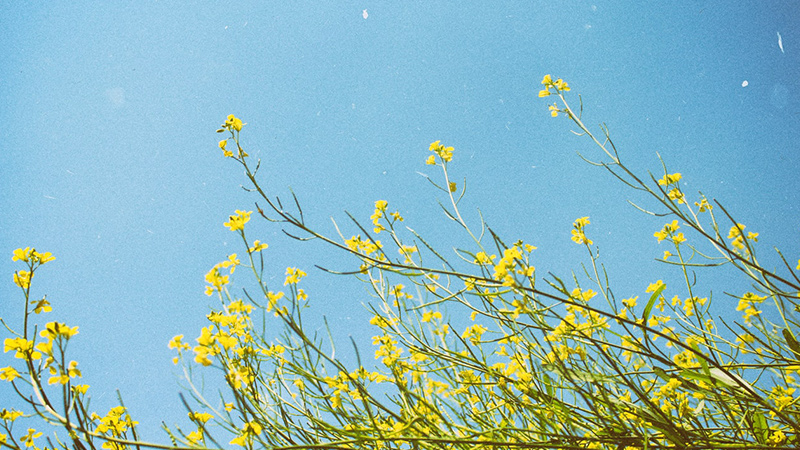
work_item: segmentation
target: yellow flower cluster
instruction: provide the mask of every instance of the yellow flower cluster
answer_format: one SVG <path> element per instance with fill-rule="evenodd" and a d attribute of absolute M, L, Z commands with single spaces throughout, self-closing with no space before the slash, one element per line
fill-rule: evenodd
<path fill-rule="evenodd" d="M 253 381 L 253 377 L 249 367 L 241 362 L 242 358 L 255 352 L 249 345 L 252 341 L 252 336 L 250 335 L 251 325 L 249 314 L 253 311 L 253 305 L 245 304 L 241 299 L 229 303 L 226 310 L 221 312 L 213 311 L 206 317 L 212 325 L 202 328 L 200 335 L 196 340 L 198 345 L 193 348 L 195 355 L 194 361 L 205 366 L 212 365 L 211 356 L 225 353 L 229 371 L 226 378 L 232 387 L 237 389 Z M 170 341 L 169 348 L 178 350 L 180 356 L 184 350 L 188 350 L 190 346 L 182 342 L 183 336 L 179 334 Z M 177 363 L 179 358 L 174 358 L 173 362 Z M 227 352 L 233 352 L 233 357 Z"/>
<path fill-rule="evenodd" d="M 220 133 L 225 131 L 229 131 L 232 137 L 219 141 L 218 146 L 222 150 L 225 157 L 234 157 L 234 153 L 227 148 L 228 142 L 232 138 L 236 146 L 239 158 L 243 158 L 249 156 L 243 150 L 239 144 L 238 133 L 245 124 L 238 118 L 231 114 L 227 118 L 225 122 L 217 132 Z"/>
<path fill-rule="evenodd" d="M 436 141 L 431 143 L 428 150 L 437 154 L 443 163 L 451 162 L 454 149 L 453 147 L 446 147 L 440 143 L 440 139 Z M 430 165 L 434 165 L 436 164 L 434 155 L 430 155 L 426 160 L 426 164 Z"/>
<path fill-rule="evenodd" d="M 388 206 L 388 202 L 384 200 L 379 200 L 375 202 L 375 209 L 371 217 L 370 217 L 374 226 L 374 232 L 379 233 L 386 229 L 383 225 L 379 223 L 379 220 L 385 216 L 385 213 Z"/>
<path fill-rule="evenodd" d="M 245 124 L 238 118 L 232 114 L 227 117 L 225 122 L 222 126 L 222 128 L 230 130 L 240 131 Z"/>
<path fill-rule="evenodd" d="M 299 283 L 300 279 L 307 275 L 304 271 L 296 268 L 290 267 L 286 269 L 286 276 L 287 276 L 285 280 L 284 285 L 295 284 Z"/>
<path fill-rule="evenodd" d="M 259 435 L 262 433 L 263 427 L 256 422 L 247 422 L 243 424 L 238 436 L 229 442 L 232 445 L 238 445 L 243 447 L 252 448 L 252 441 L 254 437 Z"/>
<path fill-rule="evenodd" d="M 479 324 L 475 324 L 466 328 L 466 329 L 462 335 L 462 338 L 469 340 L 473 345 L 479 345 L 481 342 L 481 338 L 484 333 L 489 330 L 484 326 Z"/>
<path fill-rule="evenodd" d="M 382 363 L 388 367 L 392 366 L 400 357 L 403 352 L 403 349 L 397 346 L 397 341 L 387 334 L 382 334 L 384 335 L 372 337 L 373 345 L 379 345 L 378 349 L 375 352 L 375 359 L 382 358 Z"/>
<path fill-rule="evenodd" d="M 511 247 L 504 250 L 502 258 L 495 264 L 494 261 L 498 255 L 489 255 L 482 251 L 475 254 L 474 263 L 484 266 L 493 266 L 493 279 L 501 281 L 503 286 L 514 286 L 517 282 L 515 275 L 520 275 L 527 278 L 533 277 L 535 271 L 535 267 L 529 265 L 529 254 L 538 247 L 519 241 Z M 468 290 L 474 290 L 476 284 L 474 279 L 468 279 L 464 281 Z"/>
<path fill-rule="evenodd" d="M 756 317 L 761 314 L 761 311 L 757 309 L 756 305 L 761 303 L 767 298 L 764 296 L 759 296 L 751 292 L 746 292 L 740 299 L 736 309 L 738 311 L 743 311 L 743 318 L 746 324 L 751 325 L 753 317 Z"/>
<path fill-rule="evenodd" d="M 27 263 L 29 270 L 22 270 L 16 271 L 13 275 L 13 282 L 22 289 L 28 289 L 30 285 L 35 269 L 39 266 L 54 260 L 55 259 L 50 252 L 40 253 L 30 247 L 26 247 L 25 249 L 19 248 L 13 251 L 12 261 L 21 261 Z"/>
<path fill-rule="evenodd" d="M 55 259 L 50 252 L 40 253 L 30 247 L 26 247 L 24 250 L 20 248 L 13 251 L 12 261 L 20 261 L 33 263 L 38 264 L 44 264 L 51 261 L 55 260 Z"/>
<path fill-rule="evenodd" d="M 259 240 L 255 240 L 252 245 L 248 250 L 249 253 L 254 253 L 259 252 L 267 248 L 268 248 L 268 244 L 264 243 L 263 243 Z"/>
<path fill-rule="evenodd" d="M 540 98 L 549 96 L 553 94 L 559 95 L 563 92 L 571 91 L 567 83 L 560 78 L 554 81 L 549 73 L 543 77 L 541 84 L 544 85 L 544 89 L 540 90 L 538 95 Z M 559 109 L 556 103 L 554 103 L 548 107 L 552 117 L 557 117 L 559 112 L 567 112 L 567 110 Z"/>
<path fill-rule="evenodd" d="M 588 217 L 582 217 L 575 220 L 573 224 L 573 230 L 571 230 L 572 237 L 571 239 L 578 244 L 584 244 L 588 246 L 592 245 L 594 242 L 587 238 L 584 231 L 585 226 L 591 223 Z"/>
<path fill-rule="evenodd" d="M 234 215 L 229 216 L 229 222 L 222 224 L 227 227 L 232 231 L 243 230 L 246 223 L 250 220 L 250 216 L 252 213 L 252 211 L 246 211 L 236 210 Z"/>
<path fill-rule="evenodd" d="M 98 433 L 117 438 L 123 438 L 129 428 L 133 428 L 138 422 L 133 421 L 123 405 L 112 408 L 103 418 L 93 412 L 91 416 L 92 420 L 100 422 L 94 430 Z M 101 447 L 111 450 L 122 450 L 126 446 L 110 441 L 106 441 Z"/>
<path fill-rule="evenodd" d="M 353 236 L 349 239 L 345 240 L 345 245 L 351 250 L 368 256 L 372 255 L 382 248 L 382 245 L 380 241 L 376 241 L 362 240 L 360 235 L 356 236 Z"/>
<path fill-rule="evenodd" d="M 4 352 L 15 351 L 15 358 L 29 360 L 37 360 L 41 358 L 41 353 L 34 350 L 34 341 L 28 340 L 22 337 L 15 338 L 6 338 L 4 341 Z"/>
<path fill-rule="evenodd" d="M 659 243 L 665 239 L 670 238 L 676 244 L 680 244 L 686 241 L 683 233 L 674 233 L 680 228 L 677 220 L 674 220 L 670 223 L 665 224 L 663 228 L 659 231 L 653 234 L 658 240 Z"/>
<path fill-rule="evenodd" d="M 746 247 L 745 242 L 745 236 L 743 232 L 745 225 L 738 223 L 729 229 L 728 239 L 732 239 L 731 244 L 736 250 L 740 252 L 749 253 Z M 752 232 L 748 232 L 746 236 L 747 239 L 757 243 L 759 234 Z"/>
<path fill-rule="evenodd" d="M 682 178 L 681 173 L 675 173 L 673 174 L 667 174 L 659 180 L 658 179 L 658 184 L 664 186 L 668 186 L 673 184 L 677 184 Z"/>
<path fill-rule="evenodd" d="M 671 186 L 671 188 L 668 192 L 668 197 L 672 200 L 674 200 L 681 204 L 685 203 L 685 198 L 684 194 L 680 190 L 679 186 L 679 182 L 682 178 L 682 174 L 678 173 L 672 174 L 665 174 L 665 176 L 659 180 L 658 179 L 658 184 L 662 186 Z"/>
<path fill-rule="evenodd" d="M 567 83 L 560 78 L 553 82 L 552 76 L 548 74 L 543 77 L 541 84 L 545 86 L 545 88 L 539 91 L 539 98 L 548 96 L 552 94 L 549 88 L 554 88 L 556 92 L 561 91 L 569 91 L 571 90 Z"/>
<path fill-rule="evenodd" d="M 210 284 L 205 288 L 205 295 L 210 296 L 215 292 L 220 292 L 224 286 L 229 283 L 229 275 L 222 275 L 219 270 L 222 266 L 223 263 L 217 263 L 205 276 L 205 281 Z"/>
<path fill-rule="evenodd" d="M 33 271 L 20 270 L 13 273 L 13 282 L 18 286 L 23 289 L 29 288 L 33 275 Z"/>

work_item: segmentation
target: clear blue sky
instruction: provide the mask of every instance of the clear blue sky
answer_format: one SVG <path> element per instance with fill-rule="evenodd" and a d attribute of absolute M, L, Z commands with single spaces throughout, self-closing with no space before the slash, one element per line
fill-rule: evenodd
<path fill-rule="evenodd" d="M 800 4 L 792 1 L 590 2 L 472 2 L 474 6 L 454 7 L 451 2 L 362 2 L 56 2 L 0 5 L 0 106 L 0 275 L 0 317 L 17 324 L 21 316 L 21 295 L 12 280 L 11 250 L 29 245 L 58 257 L 36 276 L 34 296 L 47 294 L 55 310 L 46 318 L 81 327 L 70 349 L 93 392 L 93 410 L 103 413 L 114 404 L 116 387 L 149 438 L 162 440 L 158 422 L 186 421 L 168 340 L 176 334 L 196 337 L 212 302 L 203 292 L 203 275 L 214 264 L 242 248 L 222 224 L 235 209 L 253 209 L 254 197 L 241 191 L 242 171 L 221 156 L 214 131 L 231 112 L 248 123 L 243 132 L 246 149 L 263 160 L 262 180 L 274 195 L 286 195 L 290 185 L 299 196 L 312 223 L 332 233 L 329 216 L 345 222 L 344 209 L 367 221 L 374 201 L 383 198 L 405 215 L 408 224 L 447 249 L 453 229 L 438 212 L 434 193 L 419 172 L 431 173 L 424 163 L 429 142 L 440 139 L 456 148 L 454 170 L 458 178 L 467 177 L 470 189 L 465 207 L 474 219 L 476 206 L 509 242 L 521 238 L 536 244 L 539 270 L 568 276 L 585 256 L 568 238 L 573 219 L 590 215 L 591 232 L 622 296 L 639 294 L 662 268 L 651 261 L 662 252 L 651 235 L 663 222 L 642 216 L 624 201 L 632 196 L 600 170 L 582 163 L 575 152 L 596 155 L 587 141 L 571 136 L 566 119 L 548 117 L 546 101 L 536 97 L 544 73 L 564 78 L 584 99 L 587 124 L 607 123 L 625 159 L 638 170 L 659 170 L 656 152 L 685 177 L 685 192 L 701 191 L 723 202 L 750 229 L 761 233 L 762 254 L 779 245 L 791 259 L 800 254 L 800 178 Z M 314 262 L 347 269 L 347 259 L 317 246 L 288 242 L 273 225 L 252 222 L 250 236 L 269 242 L 270 267 L 278 284 L 287 265 L 306 268 L 314 315 L 326 314 L 337 332 L 369 343 L 361 304 L 370 299 L 357 283 L 311 270 Z M 0 384 L 0 406 L 11 404 L 13 393 L 6 383 Z M 703 286 L 724 302 L 724 283 Z"/>

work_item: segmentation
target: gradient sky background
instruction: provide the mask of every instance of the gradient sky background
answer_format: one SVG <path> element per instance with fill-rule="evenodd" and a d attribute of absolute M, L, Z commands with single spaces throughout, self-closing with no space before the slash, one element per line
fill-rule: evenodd
<path fill-rule="evenodd" d="M 222 157 L 214 131 L 231 112 L 248 123 L 242 134 L 246 150 L 263 160 L 262 180 L 271 193 L 286 197 L 290 186 L 300 197 L 310 222 L 332 234 L 331 216 L 345 223 L 345 210 L 368 222 L 374 200 L 385 199 L 406 217 L 406 223 L 445 249 L 464 240 L 451 238 L 457 229 L 438 212 L 435 192 L 418 172 L 435 174 L 424 162 L 431 141 L 455 146 L 454 175 L 468 178 L 469 193 L 463 207 L 473 221 L 476 207 L 508 243 L 520 238 L 537 245 L 537 269 L 567 277 L 586 260 L 584 251 L 570 241 L 571 224 L 578 216 L 591 216 L 590 236 L 599 247 L 619 296 L 642 295 L 648 283 L 671 276 L 652 260 L 663 252 L 652 236 L 664 223 L 635 211 L 625 199 L 641 200 L 601 171 L 582 162 L 576 154 L 598 155 L 587 140 L 573 136 L 565 118 L 550 118 L 545 100 L 536 97 L 544 73 L 563 78 L 584 98 L 586 124 L 607 123 L 624 159 L 640 173 L 660 170 L 656 152 L 684 176 L 683 191 L 719 199 L 750 230 L 761 233 L 760 252 L 770 264 L 777 264 L 769 249 L 778 245 L 792 261 L 800 255 L 800 154 L 800 2 L 685 2 L 568 1 L 556 2 L 479 2 L 458 9 L 449 2 L 379 2 L 364 0 L 333 2 L 51 2 L 22 6 L 7 2 L 0 5 L 0 143 L 0 316 L 13 325 L 20 323 L 22 297 L 10 274 L 21 267 L 10 260 L 14 248 L 32 246 L 58 257 L 34 278 L 34 296 L 47 295 L 55 310 L 41 321 L 57 320 L 81 328 L 70 349 L 93 393 L 92 409 L 102 414 L 115 404 L 117 387 L 148 439 L 166 441 L 158 425 L 187 422 L 178 398 L 179 375 L 166 344 L 176 333 L 196 337 L 214 300 L 203 294 L 205 272 L 232 252 L 242 253 L 234 234 L 221 225 L 235 209 L 252 209 L 255 198 L 238 188 L 245 181 L 238 166 Z M 352 260 L 317 245 L 288 241 L 273 224 L 253 220 L 247 233 L 270 244 L 267 254 L 276 289 L 281 287 L 285 266 L 303 267 L 316 321 L 324 314 L 342 338 L 350 334 L 370 353 L 366 290 L 357 282 L 312 270 L 315 261 L 339 269 L 352 268 Z M 724 276 L 707 274 L 700 286 L 727 310 L 733 302 L 721 292 L 742 293 L 746 286 L 729 286 Z M 0 406 L 18 405 L 8 383 L 0 384 Z"/>

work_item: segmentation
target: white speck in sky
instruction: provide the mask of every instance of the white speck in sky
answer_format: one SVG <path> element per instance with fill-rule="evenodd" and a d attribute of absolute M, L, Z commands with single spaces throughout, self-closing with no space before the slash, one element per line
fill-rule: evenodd
<path fill-rule="evenodd" d="M 778 31 L 777 33 L 778 41 L 778 45 L 782 53 L 785 53 L 783 47 L 781 34 Z"/>
<path fill-rule="evenodd" d="M 747 80 L 744 80 L 741 85 L 743 87 L 747 87 L 749 83 L 748 82 Z"/>
<path fill-rule="evenodd" d="M 113 106 L 117 107 L 122 106 L 125 102 L 125 92 L 123 88 L 119 87 L 115 87 L 105 91 L 106 96 Z"/>
<path fill-rule="evenodd" d="M 365 8 L 362 12 L 362 17 L 365 19 L 369 18 L 368 17 L 368 13 L 366 9 Z"/>

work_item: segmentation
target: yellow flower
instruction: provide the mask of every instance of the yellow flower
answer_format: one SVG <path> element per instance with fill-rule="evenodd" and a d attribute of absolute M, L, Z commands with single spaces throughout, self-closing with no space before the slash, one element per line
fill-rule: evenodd
<path fill-rule="evenodd" d="M 624 299 L 621 301 L 626 307 L 631 308 L 635 307 L 637 303 L 638 296 L 634 296 L 634 297 L 626 299 Z"/>
<path fill-rule="evenodd" d="M 29 246 L 24 249 L 19 248 L 13 251 L 12 261 L 19 261 L 28 262 L 30 257 L 32 253 L 32 250 Z"/>
<path fill-rule="evenodd" d="M 62 337 L 67 340 L 78 333 L 78 326 L 73 327 L 69 327 L 62 323 L 55 322 L 51 322 L 46 324 L 45 330 L 41 331 L 40 334 L 41 337 L 46 338 L 51 341 L 56 339 Z"/>
<path fill-rule="evenodd" d="M 489 329 L 481 325 L 476 324 L 467 328 L 462 335 L 462 338 L 467 339 L 474 345 L 479 345 L 481 336 Z"/>
<path fill-rule="evenodd" d="M 224 123 L 223 127 L 234 130 L 239 131 L 241 130 L 244 124 L 243 123 L 239 118 L 237 118 L 232 114 L 227 117 L 225 124 Z"/>
<path fill-rule="evenodd" d="M 453 147 L 445 147 L 441 145 L 439 140 L 438 140 L 430 144 L 429 150 L 435 152 L 444 162 L 448 162 L 452 160 L 452 156 L 454 149 Z"/>
<path fill-rule="evenodd" d="M 15 410 L 10 410 L 2 409 L 2 411 L 0 411 L 0 420 L 8 421 L 12 422 L 16 420 L 18 418 L 24 415 L 22 412 Z"/>
<path fill-rule="evenodd" d="M 51 261 L 55 260 L 55 259 L 50 252 L 46 252 L 43 254 L 33 251 L 33 254 L 39 264 L 44 264 Z"/>
<path fill-rule="evenodd" d="M 703 198 L 700 203 L 696 202 L 695 201 L 695 205 L 699 207 L 699 212 L 705 212 L 709 211 L 713 209 L 713 206 L 708 203 L 707 199 Z"/>
<path fill-rule="evenodd" d="M 301 278 L 307 275 L 305 272 L 299 269 L 290 267 L 286 269 L 286 273 L 287 277 L 286 277 L 284 285 L 293 284 L 297 284 Z"/>
<path fill-rule="evenodd" d="M 762 311 L 757 309 L 756 305 L 761 303 L 768 297 L 764 296 L 759 296 L 751 292 L 747 292 L 741 297 L 736 309 L 738 311 L 744 311 L 743 317 L 746 324 L 751 324 L 752 318 L 760 315 Z"/>
<path fill-rule="evenodd" d="M 42 312 L 48 312 L 52 311 L 52 309 L 49 302 L 44 298 L 33 303 L 34 308 L 34 312 L 35 314 L 39 314 Z"/>
<path fill-rule="evenodd" d="M 33 350 L 34 346 L 33 341 L 25 340 L 27 339 L 19 337 L 17 338 L 6 338 L 4 341 L 4 352 L 15 351 L 15 358 L 36 360 L 41 358 L 41 353 Z"/>
<path fill-rule="evenodd" d="M 668 192 L 668 196 L 671 200 L 675 200 L 680 204 L 686 203 L 685 202 L 685 197 L 678 187 L 675 187 Z"/>
<path fill-rule="evenodd" d="M 555 104 L 549 106 L 550 113 L 552 117 L 557 117 L 559 110 L 556 103 L 553 103 Z"/>
<path fill-rule="evenodd" d="M 680 228 L 677 220 L 674 220 L 670 223 L 665 224 L 661 231 L 654 233 L 654 235 L 658 240 L 660 242 L 665 239 L 672 235 L 674 232 Z"/>
<path fill-rule="evenodd" d="M 27 434 L 21 437 L 21 438 L 24 443 L 26 447 L 33 447 L 34 445 L 33 439 L 37 438 L 41 436 L 42 436 L 42 431 L 37 433 L 35 429 L 29 428 Z"/>
<path fill-rule="evenodd" d="M 572 235 L 572 240 L 577 243 L 580 244 L 592 245 L 594 242 L 587 238 L 584 232 L 584 227 L 589 224 L 590 224 L 589 217 L 581 217 L 574 222 L 573 227 L 574 229 L 571 231 Z"/>
<path fill-rule="evenodd" d="M 177 335 L 172 338 L 168 344 L 168 348 L 171 349 L 178 349 L 179 351 L 184 349 L 188 349 L 191 347 L 187 344 L 182 342 L 184 335 L 180 334 L 182 335 Z"/>
<path fill-rule="evenodd" d="M 676 173 L 672 174 L 666 174 L 663 178 L 658 181 L 658 184 L 661 185 L 665 186 L 667 185 L 676 183 L 682 179 L 682 177 L 681 173 Z"/>
<path fill-rule="evenodd" d="M 283 292 L 279 292 L 276 294 L 271 291 L 270 290 L 267 294 L 268 300 L 267 310 L 268 312 L 277 307 L 277 303 L 280 299 L 284 297 L 284 293 Z"/>
<path fill-rule="evenodd" d="M 219 141 L 219 146 L 222 151 L 223 151 L 223 155 L 226 157 L 232 157 L 233 153 L 229 150 L 226 149 L 227 142 L 227 138 L 226 140 L 223 140 Z"/>
<path fill-rule="evenodd" d="M 426 165 L 435 165 L 435 156 L 430 154 L 426 160 Z"/>
<path fill-rule="evenodd" d="M 457 188 L 457 184 L 454 182 L 449 182 L 449 192 L 454 193 L 452 192 L 456 192 Z"/>
<path fill-rule="evenodd" d="M 19 270 L 13 274 L 13 280 L 15 284 L 24 289 L 29 288 L 32 276 L 33 276 L 33 272 L 23 270 Z"/>
<path fill-rule="evenodd" d="M 434 311 L 426 311 L 423 315 L 422 322 L 429 322 L 433 319 L 435 318 L 440 319 L 442 318 L 442 314 L 438 311 L 432 312 Z"/>
<path fill-rule="evenodd" d="M 80 385 L 73 385 L 72 388 L 73 392 L 77 394 L 84 394 L 88 391 L 89 385 L 82 384 Z"/>
<path fill-rule="evenodd" d="M 259 252 L 264 249 L 268 248 L 268 244 L 264 243 L 263 242 L 262 244 L 260 240 L 256 240 L 253 242 L 253 246 L 249 248 L 249 253 Z"/>
<path fill-rule="evenodd" d="M 186 437 L 187 441 L 193 446 L 195 446 L 201 442 L 204 438 L 203 432 L 202 428 L 197 430 L 196 430 L 189 433 Z"/>
<path fill-rule="evenodd" d="M 780 445 L 787 439 L 784 433 L 780 430 L 776 430 L 768 437 L 767 441 L 769 444 L 777 446 Z"/>
<path fill-rule="evenodd" d="M 649 284 L 648 288 L 646 290 L 647 293 L 654 292 L 660 288 L 661 286 L 665 284 L 662 280 L 659 280 L 655 283 Z"/>
<path fill-rule="evenodd" d="M 8 381 L 12 381 L 16 378 L 20 376 L 16 369 L 10 366 L 0 369 L 0 380 Z"/>
<path fill-rule="evenodd" d="M 229 255 L 228 260 L 223 262 L 219 263 L 219 267 L 226 268 L 230 267 L 230 274 L 233 274 L 235 270 L 235 267 L 241 264 L 238 258 L 236 253 Z"/>
<path fill-rule="evenodd" d="M 205 280 L 212 286 L 207 286 L 206 291 L 207 296 L 212 294 L 214 290 L 221 291 L 223 286 L 229 283 L 229 275 L 222 276 L 219 271 L 219 266 L 214 266 L 205 276 Z"/>
<path fill-rule="evenodd" d="M 205 423 L 209 420 L 213 418 L 212 414 L 206 413 L 191 412 L 188 414 L 190 419 L 201 423 Z"/>
<path fill-rule="evenodd" d="M 540 83 L 546 86 L 551 85 L 553 84 L 551 75 L 548 74 L 544 76 L 542 81 Z"/>
<path fill-rule="evenodd" d="M 244 224 L 248 222 L 253 211 L 246 211 L 236 210 L 234 215 L 229 216 L 229 222 L 223 224 L 231 230 L 231 231 L 242 230 L 244 229 Z"/>
<path fill-rule="evenodd" d="M 50 373 L 54 375 L 48 379 L 48 384 L 60 384 L 64 385 L 69 382 L 70 378 L 77 377 L 82 377 L 81 372 L 77 368 L 77 361 L 71 361 L 66 371 L 58 370 L 54 367 L 50 366 Z"/>

